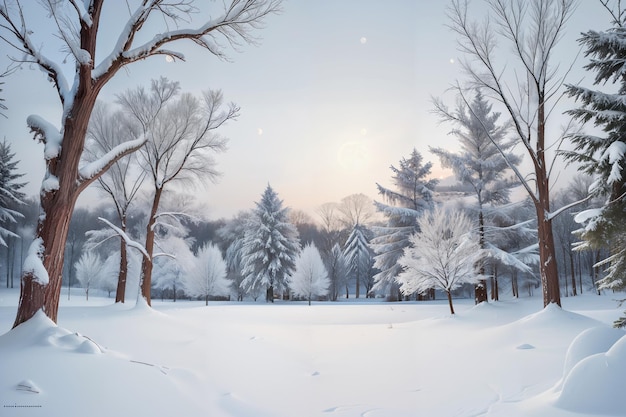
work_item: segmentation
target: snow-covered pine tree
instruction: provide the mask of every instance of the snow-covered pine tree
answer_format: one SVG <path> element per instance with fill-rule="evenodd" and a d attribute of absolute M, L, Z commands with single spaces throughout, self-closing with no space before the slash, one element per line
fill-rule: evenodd
<path fill-rule="evenodd" d="M 14 160 L 15 155 L 11 150 L 10 144 L 5 140 L 0 143 L 0 245 L 8 246 L 4 238 L 8 236 L 13 237 L 19 236 L 3 226 L 13 223 L 17 223 L 17 219 L 23 215 L 10 207 L 23 204 L 23 200 L 25 195 L 21 190 L 25 185 L 25 183 L 16 182 L 24 175 L 16 172 L 19 161 Z"/>
<path fill-rule="evenodd" d="M 397 261 L 402 256 L 404 248 L 409 247 L 409 237 L 417 231 L 417 220 L 424 210 L 429 210 L 433 208 L 433 192 L 438 180 L 426 178 L 430 175 L 432 166 L 430 162 L 423 164 L 422 155 L 414 148 L 409 158 L 402 158 L 399 162 L 399 167 L 389 166 L 393 173 L 392 177 L 395 189 L 386 188 L 377 183 L 378 192 L 382 197 L 384 202 L 374 201 L 376 209 L 387 218 L 386 226 L 371 227 L 374 237 L 369 244 L 375 253 L 374 262 L 374 267 L 380 271 L 374 277 L 374 291 L 379 291 L 386 294 L 392 299 L 397 299 L 398 287 L 395 279 L 402 269 Z"/>
<path fill-rule="evenodd" d="M 313 243 L 305 245 L 295 261 L 295 271 L 288 279 L 289 288 L 295 296 L 303 297 L 307 299 L 309 305 L 311 305 L 311 301 L 314 296 L 322 296 L 328 294 L 330 282 L 327 271 L 317 248 Z"/>
<path fill-rule="evenodd" d="M 500 113 L 492 111 L 492 107 L 480 91 L 476 90 L 473 100 L 469 103 L 459 99 L 456 109 L 452 111 L 439 101 L 435 101 L 436 110 L 443 121 L 452 123 L 455 127 L 450 133 L 458 138 L 461 149 L 456 153 L 442 148 L 430 147 L 430 151 L 439 157 L 443 167 L 452 169 L 457 179 L 463 184 L 471 187 L 476 198 L 476 212 L 478 228 L 478 241 L 481 249 L 486 249 L 489 239 L 485 227 L 490 207 L 508 203 L 510 199 L 510 191 L 518 182 L 505 178 L 510 164 L 516 166 L 521 162 L 521 157 L 511 152 L 517 141 L 506 138 L 508 126 L 498 124 Z M 487 291 L 487 283 L 484 268 L 479 271 L 482 277 L 475 288 L 475 302 L 479 303 L 488 300 Z"/>
<path fill-rule="evenodd" d="M 211 242 L 201 247 L 188 269 L 187 274 L 183 282 L 186 293 L 191 296 L 203 297 L 205 301 L 205 305 L 208 305 L 209 296 L 227 296 L 230 292 L 230 282 L 226 279 L 227 271 L 226 264 L 218 247 Z"/>
<path fill-rule="evenodd" d="M 250 219 L 247 226 L 242 247 L 242 254 L 243 266 L 242 275 L 245 277 L 241 285 L 249 291 L 258 288 L 266 287 L 266 302 L 274 302 L 274 292 L 283 290 L 285 286 L 287 277 L 293 272 L 295 265 L 295 260 L 300 250 L 300 244 L 297 229 L 288 219 L 289 207 L 283 207 L 283 202 L 269 184 L 268 184 Z"/>
<path fill-rule="evenodd" d="M 343 253 L 348 265 L 350 271 L 355 278 L 355 297 L 360 298 L 360 287 L 362 283 L 365 284 L 368 280 L 373 262 L 372 254 L 369 247 L 369 241 L 367 237 L 367 231 L 364 226 L 357 223 L 353 227 L 351 232 L 345 244 Z"/>
<path fill-rule="evenodd" d="M 619 89 L 614 94 L 575 85 L 567 85 L 567 94 L 582 103 L 581 107 L 567 112 L 583 124 L 591 121 L 604 132 L 603 136 L 585 133 L 578 133 L 571 136 L 575 149 L 566 154 L 567 160 L 579 163 L 583 172 L 598 177 L 590 191 L 595 195 L 605 196 L 605 204 L 599 209 L 584 212 L 577 219 L 585 224 L 581 236 L 587 247 L 605 247 L 608 243 L 611 255 L 602 263 L 608 266 L 605 278 L 599 283 L 602 287 L 617 290 L 626 289 L 626 140 L 624 134 L 626 130 L 626 81 L 623 63 L 626 59 L 626 8 L 617 3 L 617 10 L 611 9 L 606 2 L 602 2 L 613 18 L 613 27 L 603 31 L 589 31 L 583 34 L 579 41 L 586 49 L 584 55 L 592 60 L 583 68 L 596 73 L 593 85 L 614 85 Z M 626 318 L 621 318 L 614 324 L 618 327 L 626 327 Z"/>
<path fill-rule="evenodd" d="M 474 284 L 478 282 L 477 268 L 481 255 L 481 251 L 476 239 L 470 236 L 472 229 L 472 222 L 461 210 L 447 211 L 436 207 L 432 212 L 424 215 L 418 221 L 419 231 L 410 237 L 411 246 L 405 249 L 404 254 L 399 260 L 400 264 L 406 269 L 397 277 L 401 285 L 400 289 L 404 294 L 423 293 L 432 288 L 443 290 L 447 295 L 451 314 L 455 314 L 452 302 L 452 291 L 465 283 Z"/>

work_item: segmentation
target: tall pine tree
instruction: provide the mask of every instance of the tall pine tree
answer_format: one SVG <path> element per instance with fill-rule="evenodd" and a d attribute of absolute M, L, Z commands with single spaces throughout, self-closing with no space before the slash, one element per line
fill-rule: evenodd
<path fill-rule="evenodd" d="M 591 30 L 583 34 L 579 41 L 586 49 L 585 56 L 592 59 L 585 69 L 596 73 L 593 85 L 614 85 L 619 89 L 614 94 L 574 85 L 567 86 L 567 93 L 583 105 L 579 108 L 567 112 L 582 123 L 593 121 L 594 126 L 599 128 L 604 132 L 603 136 L 581 133 L 573 135 L 572 139 L 575 149 L 566 155 L 569 161 L 577 162 L 581 165 L 580 169 L 588 174 L 596 176 L 597 180 L 590 190 L 593 194 L 605 197 L 606 201 L 601 210 L 594 210 L 579 218 L 587 223 L 581 233 L 586 246 L 594 248 L 609 246 L 611 255 L 603 264 L 608 264 L 607 275 L 600 283 L 602 287 L 618 290 L 626 289 L 626 180 L 625 176 L 626 160 L 626 26 L 625 9 L 618 3 L 617 10 L 611 10 L 606 2 L 604 6 L 613 16 L 613 28 L 599 32 Z M 623 317 L 614 324 L 620 327 L 626 326 L 626 318 Z"/>
<path fill-rule="evenodd" d="M 417 231 L 417 220 L 424 210 L 429 210 L 433 208 L 433 192 L 437 183 L 437 179 L 427 179 L 431 171 L 432 163 L 423 164 L 422 155 L 414 148 L 409 158 L 402 158 L 399 163 L 399 167 L 391 166 L 393 183 L 396 189 L 386 188 L 377 183 L 378 192 L 382 197 L 384 202 L 375 201 L 375 208 L 387 218 L 387 223 L 385 227 L 373 227 L 374 236 L 370 245 L 375 253 L 374 262 L 374 267 L 380 271 L 374 277 L 375 284 L 373 290 L 385 293 L 392 299 L 398 298 L 399 286 L 395 280 L 403 268 L 397 261 L 402 255 L 405 248 L 409 246 L 409 237 Z"/>
<path fill-rule="evenodd" d="M 521 162 L 521 157 L 511 153 L 515 142 L 506 139 L 507 126 L 498 124 L 500 113 L 492 112 L 492 107 L 478 89 L 470 104 L 460 101 L 453 112 L 440 102 L 435 102 L 436 110 L 443 121 L 453 123 L 455 127 L 450 133 L 458 138 L 461 149 L 456 153 L 440 148 L 430 148 L 431 152 L 438 156 L 443 167 L 452 169 L 457 179 L 463 184 L 471 187 L 476 198 L 476 205 L 479 245 L 482 250 L 488 246 L 485 229 L 488 206 L 504 204 L 509 202 L 510 189 L 517 183 L 504 177 L 510 164 L 516 165 Z M 479 303 L 488 300 L 485 272 L 482 267 L 479 274 L 483 277 L 475 287 L 475 302 Z"/>
<path fill-rule="evenodd" d="M 351 232 L 344 246 L 344 256 L 348 264 L 349 271 L 354 275 L 356 287 L 355 290 L 355 297 L 360 298 L 360 287 L 362 283 L 367 286 L 367 282 L 372 265 L 372 255 L 369 246 L 369 241 L 367 237 L 367 231 L 364 226 L 357 223 L 353 227 Z"/>
<path fill-rule="evenodd" d="M 283 201 L 279 199 L 277 193 L 268 185 L 260 200 L 256 205 L 245 232 L 242 248 L 242 256 L 243 264 L 242 275 L 245 277 L 241 285 L 249 291 L 254 288 L 266 287 L 266 301 L 273 302 L 275 291 L 282 291 L 286 285 L 286 279 L 294 271 L 296 259 L 300 250 L 300 244 L 297 229 L 288 219 L 289 208 L 283 206 Z"/>

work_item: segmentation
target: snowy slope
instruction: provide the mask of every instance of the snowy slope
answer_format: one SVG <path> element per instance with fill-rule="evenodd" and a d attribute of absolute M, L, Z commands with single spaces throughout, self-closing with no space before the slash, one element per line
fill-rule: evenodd
<path fill-rule="evenodd" d="M 611 295 L 563 298 L 564 311 L 553 306 L 541 310 L 541 299 L 510 300 L 476 306 L 469 300 L 456 300 L 457 316 L 449 316 L 446 301 L 401 303 L 361 302 L 315 303 L 310 307 L 303 303 L 214 303 L 206 307 L 200 302 L 155 303 L 155 308 L 111 305 L 108 299 L 64 301 L 59 314 L 59 328 L 41 315 L 9 332 L 15 313 L 17 293 L 2 289 L 0 293 L 0 353 L 0 416 L 62 415 L 67 416 L 227 416 L 236 417 L 295 416 L 344 417 L 473 416 L 590 417 L 626 414 L 626 406 L 619 394 L 626 371 L 626 342 L 622 331 L 610 329 L 609 324 L 621 313 Z"/>

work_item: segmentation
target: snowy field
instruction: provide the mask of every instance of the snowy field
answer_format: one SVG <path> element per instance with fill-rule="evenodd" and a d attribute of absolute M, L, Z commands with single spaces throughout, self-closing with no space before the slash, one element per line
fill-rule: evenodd
<path fill-rule="evenodd" d="M 0 289 L 0 416 L 116 416 L 342 417 L 477 416 L 524 417 L 626 416 L 626 401 L 622 398 L 626 372 L 626 339 L 623 332 L 609 327 L 622 311 L 613 300 L 624 294 L 562 298 L 564 308 L 541 308 L 541 298 L 509 300 L 474 307 L 472 300 L 455 300 L 457 315 L 451 318 L 446 301 L 397 303 L 373 301 L 322 303 L 279 302 L 273 305 L 241 303 L 165 302 L 154 301 L 154 307 L 113 305 L 110 299 L 90 296 L 89 303 L 76 294 L 71 301 L 62 300 L 58 328 L 42 314 L 9 332 L 15 314 L 18 292 Z"/>

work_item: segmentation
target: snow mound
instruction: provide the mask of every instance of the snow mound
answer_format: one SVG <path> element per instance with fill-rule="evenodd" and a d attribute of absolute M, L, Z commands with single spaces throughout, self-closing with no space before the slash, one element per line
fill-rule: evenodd
<path fill-rule="evenodd" d="M 621 396 L 621 392 L 626 371 L 626 337 L 622 337 L 605 353 L 598 353 L 587 357 L 576 364 L 565 379 L 563 383 L 563 388 L 556 402 L 556 406 L 566 410 L 570 410 L 578 412 L 586 412 L 607 415 L 623 415 L 624 409 L 623 402 L 618 400 Z"/>
<path fill-rule="evenodd" d="M 587 357 L 599 353 L 605 353 L 621 338 L 626 334 L 621 330 L 605 326 L 600 326 L 587 329 L 579 334 L 571 343 L 566 354 L 563 372 L 563 379 L 567 377 L 576 364 Z"/>
<path fill-rule="evenodd" d="M 586 328 L 594 326 L 597 326 L 597 322 L 583 315 L 564 310 L 555 303 L 551 303 L 539 312 L 524 317 L 512 324 L 523 327 L 540 328 L 546 328 L 553 329 L 556 327 L 562 328 L 564 327 L 577 328 L 581 327 Z"/>

